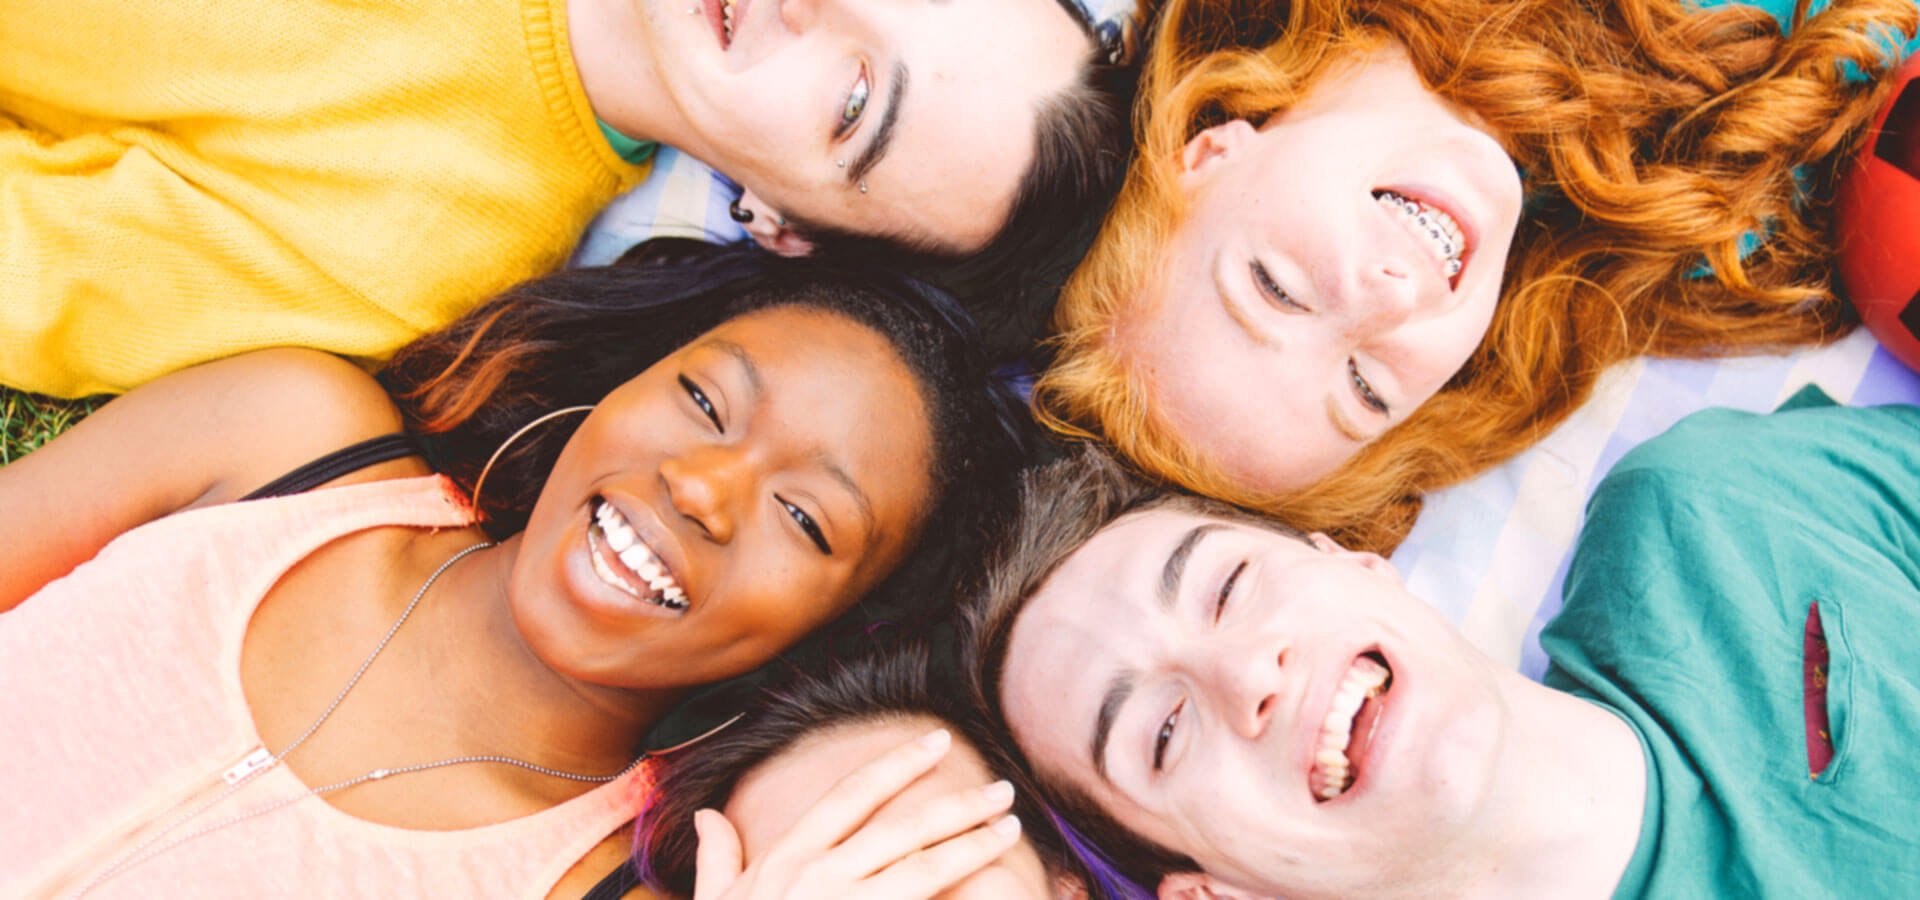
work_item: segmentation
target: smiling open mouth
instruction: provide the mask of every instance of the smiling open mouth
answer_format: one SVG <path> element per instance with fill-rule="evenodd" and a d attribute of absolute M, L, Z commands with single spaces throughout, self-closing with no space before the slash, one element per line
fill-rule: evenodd
<path fill-rule="evenodd" d="M 722 17 L 723 49 L 730 48 L 733 38 L 735 13 L 738 0 L 722 0 Z"/>
<path fill-rule="evenodd" d="M 1321 726 L 1313 762 L 1308 773 L 1308 785 L 1316 801 L 1323 802 L 1339 797 L 1351 786 L 1358 772 L 1357 761 L 1364 758 L 1385 703 L 1383 696 L 1391 687 L 1392 673 L 1380 653 L 1369 651 L 1356 657 L 1336 688 L 1329 709 Z"/>
<path fill-rule="evenodd" d="M 645 602 L 682 613 L 690 607 L 684 590 L 660 558 L 642 541 L 626 517 L 604 499 L 596 498 L 593 504 L 593 521 L 586 532 L 593 571 L 600 579 L 616 589 Z"/>
<path fill-rule="evenodd" d="M 1464 267 L 1464 260 L 1469 250 L 1465 231 L 1454 217 L 1436 205 L 1388 190 L 1383 189 L 1373 191 L 1374 198 L 1381 206 L 1404 217 L 1415 235 L 1433 255 L 1451 286 L 1457 287 L 1457 278 Z"/>

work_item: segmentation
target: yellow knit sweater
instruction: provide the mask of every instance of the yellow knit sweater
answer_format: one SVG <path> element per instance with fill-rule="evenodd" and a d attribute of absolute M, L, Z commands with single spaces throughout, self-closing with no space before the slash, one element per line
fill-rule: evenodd
<path fill-rule="evenodd" d="M 559 265 L 595 211 L 646 172 L 620 161 L 599 133 L 567 46 L 564 0 L 317 0 L 261 5 L 218 0 L 9 0 L 0 16 L 0 384 L 64 396 L 122 390 L 174 369 L 258 347 L 307 345 L 366 360 L 378 359 L 515 282 Z"/>

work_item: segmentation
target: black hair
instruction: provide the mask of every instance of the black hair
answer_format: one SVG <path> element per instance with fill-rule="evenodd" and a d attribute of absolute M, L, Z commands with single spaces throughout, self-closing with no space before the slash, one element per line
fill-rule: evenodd
<path fill-rule="evenodd" d="M 993 381 L 971 322 L 950 296 L 894 272 L 775 257 L 748 246 L 723 247 L 684 239 L 641 244 L 611 267 L 563 271 L 521 284 L 442 330 L 404 347 L 378 375 L 401 410 L 407 430 L 420 438 L 434 467 L 470 492 L 489 456 L 520 427 L 553 410 L 593 403 L 704 332 L 735 316 L 778 307 L 801 307 L 846 317 L 885 337 L 914 377 L 930 427 L 930 492 L 922 505 L 916 547 L 844 620 L 752 673 L 697 690 L 648 734 L 642 748 L 672 745 L 739 711 L 759 680 L 825 652 L 868 618 L 908 622 L 923 617 L 927 598 L 949 597 L 957 566 L 971 564 L 984 547 L 985 522 L 1010 509 L 1018 471 L 1035 437 L 1020 401 Z M 521 531 L 561 450 L 579 423 L 579 417 L 562 417 L 519 437 L 493 466 L 477 501 L 483 529 L 498 539 Z"/>
<path fill-rule="evenodd" d="M 1108 48 L 1091 45 L 1075 82 L 1041 103 L 1036 123 L 1032 161 L 1017 187 L 1007 220 L 983 248 L 969 254 L 936 247 L 916 246 L 810 225 L 801 230 L 820 256 L 862 263 L 885 262 L 955 295 L 979 323 L 990 357 L 1007 359 L 1026 355 L 1043 331 L 1061 287 L 1086 253 L 1123 180 L 1131 154 L 1130 112 L 1135 102 L 1138 68 L 1108 62 Z M 1060 1 L 1076 18 L 1069 0 Z"/>
<path fill-rule="evenodd" d="M 696 810 L 723 808 L 741 778 L 809 736 L 831 728 L 921 716 L 939 719 L 955 736 L 978 752 L 994 776 L 1010 780 L 1016 787 L 1015 813 L 1022 821 L 1023 833 L 1040 855 L 1050 874 L 1086 880 L 1086 873 L 1062 836 L 1051 827 L 1052 816 L 1038 804 L 1022 773 L 991 739 L 960 685 L 944 683 L 923 644 L 909 643 L 831 666 L 769 691 L 764 703 L 745 720 L 683 752 L 656 761 L 658 772 L 635 826 L 635 864 L 642 879 L 656 889 L 689 896 L 693 888 L 697 842 L 691 821 Z"/>

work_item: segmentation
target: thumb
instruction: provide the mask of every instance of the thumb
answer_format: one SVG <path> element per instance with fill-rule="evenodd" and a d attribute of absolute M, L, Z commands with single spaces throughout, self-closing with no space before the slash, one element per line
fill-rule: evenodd
<path fill-rule="evenodd" d="M 737 833 L 729 821 L 720 813 L 707 809 L 696 811 L 693 822 L 697 837 L 695 885 L 693 900 L 717 900 L 732 886 L 742 872 L 742 849 Z"/>

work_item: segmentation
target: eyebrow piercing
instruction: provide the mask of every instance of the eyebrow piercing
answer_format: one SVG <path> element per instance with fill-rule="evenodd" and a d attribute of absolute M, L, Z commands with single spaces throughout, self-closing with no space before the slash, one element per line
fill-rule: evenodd
<path fill-rule="evenodd" d="M 741 208 L 738 198 L 729 204 L 728 208 L 729 216 L 734 222 L 745 225 L 751 223 L 754 219 L 754 211 Z"/>

